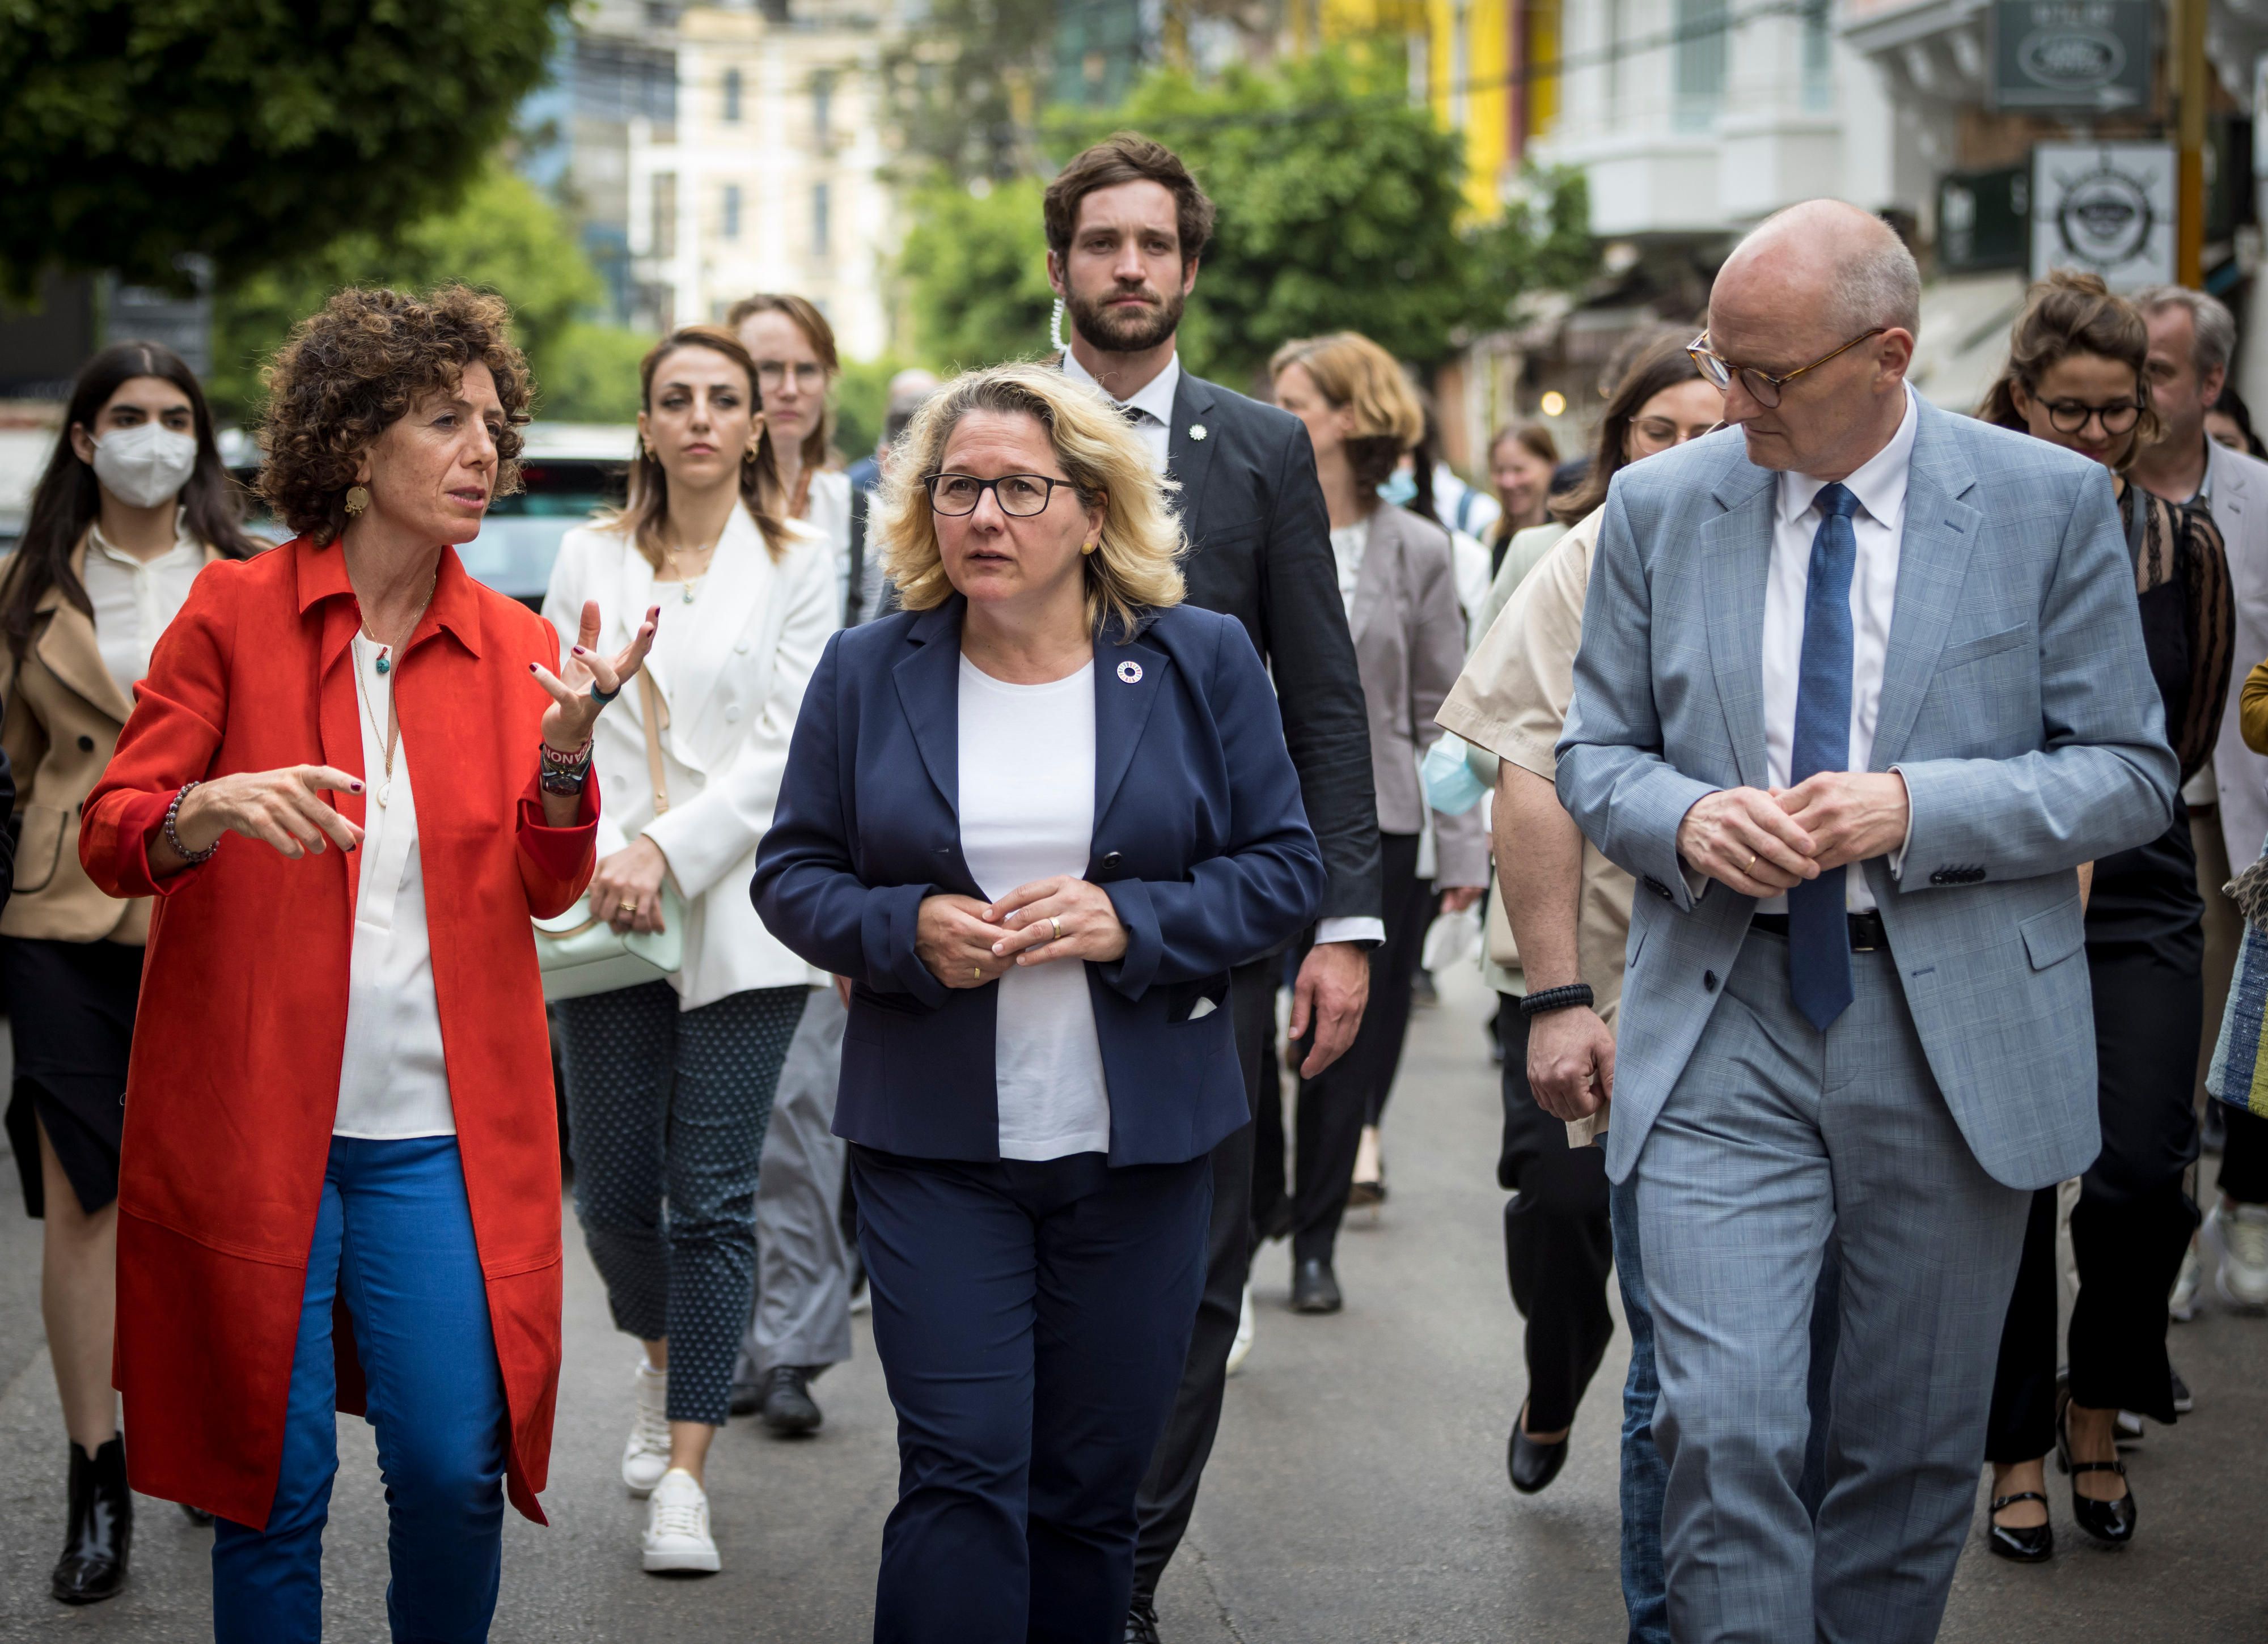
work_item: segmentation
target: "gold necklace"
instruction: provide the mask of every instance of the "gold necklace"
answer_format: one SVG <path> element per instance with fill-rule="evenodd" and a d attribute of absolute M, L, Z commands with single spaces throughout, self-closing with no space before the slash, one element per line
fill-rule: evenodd
<path fill-rule="evenodd" d="M 688 605 L 695 602 L 702 582 L 710 565 L 713 565 L 713 554 L 721 542 L 721 536 L 698 552 L 711 555 L 711 559 L 700 574 L 688 577 L 681 575 L 679 579 L 681 589 L 681 602 Z M 664 548 L 665 569 L 676 571 L 679 554 L 692 551 L 673 547 Z"/>
<path fill-rule="evenodd" d="M 365 721 L 383 745 L 383 780 L 373 791 L 373 797 L 381 811 L 389 804 L 396 749 L 399 737 L 399 717 L 393 690 L 389 685 L 387 723 L 382 731 L 378 725 L 376 713 L 369 700 L 369 688 L 358 667 L 354 670 L 357 696 Z M 376 672 L 383 675 L 388 671 L 383 648 Z"/>
<path fill-rule="evenodd" d="M 374 670 L 382 676 L 392 672 L 393 664 L 390 657 L 392 647 L 384 643 L 369 628 L 367 618 L 360 621 L 360 631 L 382 647 Z M 417 626 L 430 606 L 438 587 L 438 562 L 426 593 L 409 627 L 409 634 L 414 636 Z M 357 598 L 357 615 L 361 614 Z"/>

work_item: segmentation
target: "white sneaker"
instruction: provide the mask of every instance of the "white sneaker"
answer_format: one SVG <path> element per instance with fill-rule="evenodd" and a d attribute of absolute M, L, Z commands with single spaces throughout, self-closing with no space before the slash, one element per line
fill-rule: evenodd
<path fill-rule="evenodd" d="M 2191 1322 L 2197 1317 L 2204 1270 L 2194 1239 L 2185 1249 L 2183 1258 L 2169 1296 L 2169 1312 L 2171 1318 L 2179 1322 Z"/>
<path fill-rule="evenodd" d="M 2232 1306 L 2249 1309 L 2268 1308 L 2268 1206 L 2241 1204 L 2232 1207 L 2225 1199 L 2215 1204 L 2204 1221 L 2203 1236 L 2217 1258 L 2214 1287 L 2223 1301 Z"/>
<path fill-rule="evenodd" d="M 1226 1375 L 1233 1376 L 1239 1372 L 1253 1347 L 1256 1334 L 1256 1317 L 1250 1284 L 1248 1281 L 1243 1288 L 1239 1324 L 1226 1365 Z"/>
<path fill-rule="evenodd" d="M 711 1532 L 708 1502 L 702 1485 L 688 1472 L 681 1469 L 666 1470 L 650 1497 L 647 1525 L 643 1537 L 642 1567 L 645 1572 L 718 1572 L 721 1567 L 717 1547 Z"/>
<path fill-rule="evenodd" d="M 637 1403 L 632 1428 L 625 1446 L 622 1466 L 622 1479 L 631 1496 L 644 1498 L 653 1491 L 668 1469 L 671 1442 L 666 1411 L 667 1372 L 652 1370 L 642 1358 L 637 1373 Z"/>

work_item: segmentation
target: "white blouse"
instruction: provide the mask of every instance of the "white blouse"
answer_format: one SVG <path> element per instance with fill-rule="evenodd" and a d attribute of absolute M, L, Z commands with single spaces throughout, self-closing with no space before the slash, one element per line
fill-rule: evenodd
<path fill-rule="evenodd" d="M 147 675 L 153 646 L 180 611 L 207 558 L 203 546 L 188 534 L 177 512 L 177 539 L 173 548 L 145 562 L 108 543 L 98 525 L 90 528 L 83 580 L 91 606 L 99 650 L 107 669 L 131 700 L 132 686 Z"/>
<path fill-rule="evenodd" d="M 386 732 L 394 677 L 375 669 L 383 648 L 358 632 L 351 645 L 362 730 L 366 806 L 350 956 L 348 1014 L 334 1135 L 389 1140 L 455 1134 L 434 981 L 407 740 L 397 740 L 390 783 L 386 772 Z"/>
<path fill-rule="evenodd" d="M 1023 884 L 1058 874 L 1083 876 L 1090 855 L 1094 819 L 1095 751 L 1094 664 L 1064 679 L 1039 685 L 1011 685 L 988 676 L 964 656 L 960 661 L 958 788 L 961 845 L 969 870 L 988 899 L 996 899 Z M 1011 969 L 999 980 L 996 1034 L 998 1153 L 1005 1159 L 1042 1161 L 1109 1148 L 1109 1104 L 1084 962 L 1064 959 Z"/>

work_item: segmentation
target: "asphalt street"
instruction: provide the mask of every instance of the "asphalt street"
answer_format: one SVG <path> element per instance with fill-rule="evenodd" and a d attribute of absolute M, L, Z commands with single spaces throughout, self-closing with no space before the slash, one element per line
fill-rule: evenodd
<path fill-rule="evenodd" d="M 1503 1278 L 1496 1072 L 1484 1056 L 1487 1000 L 1476 981 L 1451 977 L 1441 1005 L 1419 1011 L 1388 1120 L 1388 1203 L 1353 1218 L 1339 1255 L 1348 1310 L 1326 1319 L 1292 1316 L 1284 1245 L 1258 1262 L 1258 1345 L 1236 1380 L 1190 1536 L 1160 1595 L 1167 1644 L 1477 1644 L 1486 1640 L 1616 1641 L 1624 1635 L 1616 1568 L 1616 1416 L 1625 1344 L 1620 1335 L 1579 1417 L 1567 1470 L 1543 1496 L 1517 1498 L 1505 1479 L 1506 1434 L 1524 1391 L 1518 1330 Z M 863 1319 L 854 1359 L 817 1384 L 827 1425 L 815 1438 L 786 1442 L 736 1422 L 712 1451 L 709 1483 L 725 1571 L 710 1579 L 649 1578 L 637 1568 L 643 1505 L 625 1497 L 616 1467 L 630 1412 L 633 1344 L 615 1333 L 571 1216 L 563 1376 L 545 1529 L 508 1516 L 497 1640 L 844 1644 L 868 1637 L 875 1557 L 895 1481 L 892 1415 Z M 2017 1567 L 1990 1559 L 1972 1535 L 1942 1635 L 1951 1640 L 2260 1640 L 2268 1632 L 2260 1527 L 2268 1446 L 2268 1321 L 2214 1310 L 2174 1331 L 2174 1358 L 2197 1394 L 2197 1413 L 2173 1429 L 2153 1428 L 2129 1462 L 2141 1516 L 2137 1545 L 2115 1554 L 2081 1545 L 2064 1481 L 2049 1475 L 2063 1554 L 2050 1567 Z M 209 1537 L 163 1501 L 140 1502 L 132 1586 L 114 1603 L 76 1612 L 49 1600 L 45 1579 L 62 1538 L 65 1450 L 38 1311 L 39 1226 L 22 1216 L 12 1160 L 0 1178 L 0 1639 L 208 1639 Z M 368 1427 L 344 1418 L 327 1562 L 327 1637 L 342 1644 L 384 1640 L 385 1513 Z"/>

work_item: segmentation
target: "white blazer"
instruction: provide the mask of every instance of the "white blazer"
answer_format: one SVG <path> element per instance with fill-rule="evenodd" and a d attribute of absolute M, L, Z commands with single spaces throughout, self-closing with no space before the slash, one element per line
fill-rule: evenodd
<path fill-rule="evenodd" d="M 2211 513 L 2223 537 L 2233 583 L 2235 642 L 2231 684 L 2213 760 L 2220 822 L 2232 872 L 2241 872 L 2262 854 L 2264 838 L 2268 838 L 2268 760 L 2252 752 L 2243 743 L 2239 723 L 2242 686 L 2252 668 L 2268 656 L 2268 464 L 2208 440 L 2207 481 Z"/>
<path fill-rule="evenodd" d="M 623 531 L 593 525 L 575 528 L 563 538 L 542 608 L 567 648 L 576 642 L 583 603 L 597 599 L 603 620 L 597 648 L 606 654 L 623 648 L 649 605 L 660 605 L 663 632 L 681 624 L 666 663 L 651 659 L 595 730 L 594 762 L 602 798 L 596 850 L 602 859 L 644 835 L 661 848 L 688 908 L 683 969 L 674 980 L 687 1010 L 748 989 L 807 985 L 812 972 L 762 926 L 748 897 L 756 845 L 769 827 L 805 690 L 837 618 L 832 557 L 819 533 L 790 521 L 785 554 L 775 563 L 746 508 L 736 507 L 694 603 L 683 604 L 674 584 L 656 591 L 652 568 Z M 657 819 L 651 789 L 639 694 L 650 682 L 659 691 L 669 810 Z"/>

